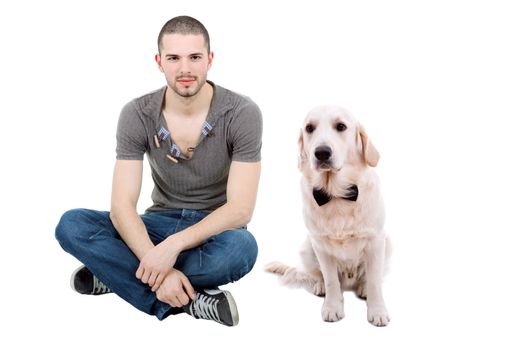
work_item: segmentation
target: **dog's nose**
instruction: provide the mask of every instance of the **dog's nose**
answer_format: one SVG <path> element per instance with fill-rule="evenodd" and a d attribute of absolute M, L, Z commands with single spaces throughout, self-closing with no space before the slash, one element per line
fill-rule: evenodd
<path fill-rule="evenodd" d="M 317 159 L 321 161 L 325 161 L 330 159 L 332 154 L 332 151 L 330 147 L 326 146 L 320 146 L 316 148 L 314 153 L 316 158 Z"/>

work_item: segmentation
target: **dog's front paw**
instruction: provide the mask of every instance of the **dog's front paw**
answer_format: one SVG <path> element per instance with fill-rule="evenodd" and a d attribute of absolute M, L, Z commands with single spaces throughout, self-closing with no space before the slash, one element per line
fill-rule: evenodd
<path fill-rule="evenodd" d="M 368 321 L 375 326 L 381 327 L 386 326 L 387 326 L 390 321 L 390 318 L 387 311 L 385 307 L 369 307 L 367 313 Z"/>
<path fill-rule="evenodd" d="M 345 317 L 344 310 L 344 305 L 343 301 L 333 303 L 328 303 L 325 301 L 322 308 L 322 316 L 324 321 L 329 322 L 335 322 L 340 320 Z"/>

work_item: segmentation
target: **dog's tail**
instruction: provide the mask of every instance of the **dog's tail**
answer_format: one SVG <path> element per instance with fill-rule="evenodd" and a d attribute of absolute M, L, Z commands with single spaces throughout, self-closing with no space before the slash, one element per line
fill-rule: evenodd
<path fill-rule="evenodd" d="M 282 284 L 294 288 L 304 288 L 314 294 L 319 296 L 324 295 L 324 283 L 322 277 L 313 275 L 297 268 L 288 266 L 280 262 L 271 262 L 265 266 L 265 271 L 279 275 L 280 275 L 279 279 Z"/>
<path fill-rule="evenodd" d="M 283 275 L 292 268 L 280 262 L 275 261 L 267 264 L 264 269 L 268 272 L 280 275 L 282 276 Z"/>

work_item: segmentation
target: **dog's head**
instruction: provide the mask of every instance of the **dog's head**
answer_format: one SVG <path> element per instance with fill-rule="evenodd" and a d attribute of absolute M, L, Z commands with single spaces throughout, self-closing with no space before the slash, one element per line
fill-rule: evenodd
<path fill-rule="evenodd" d="M 299 138 L 299 168 L 304 171 L 308 165 L 312 171 L 325 172 L 337 172 L 342 169 L 344 165 L 359 166 L 376 166 L 380 156 L 364 129 L 348 111 L 338 106 L 319 106 L 310 111 L 304 121 Z"/>

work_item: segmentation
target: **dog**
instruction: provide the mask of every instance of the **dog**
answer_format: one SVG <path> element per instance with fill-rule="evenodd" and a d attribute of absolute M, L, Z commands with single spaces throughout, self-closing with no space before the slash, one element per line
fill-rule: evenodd
<path fill-rule="evenodd" d="M 390 240 L 384 230 L 385 211 L 377 174 L 373 168 L 377 165 L 380 155 L 360 123 L 344 108 L 337 106 L 319 106 L 308 112 L 299 136 L 299 168 L 302 174 L 301 185 L 304 220 L 309 233 L 300 254 L 304 268 L 291 267 L 279 262 L 271 262 L 264 267 L 266 271 L 280 275 L 280 281 L 291 287 L 303 287 L 313 294 L 325 297 L 322 309 L 323 321 L 333 322 L 344 318 L 343 291 L 354 291 L 358 297 L 366 300 L 368 321 L 375 326 L 387 326 L 390 320 L 382 293 L 382 283 L 391 251 Z"/>

